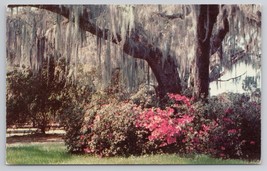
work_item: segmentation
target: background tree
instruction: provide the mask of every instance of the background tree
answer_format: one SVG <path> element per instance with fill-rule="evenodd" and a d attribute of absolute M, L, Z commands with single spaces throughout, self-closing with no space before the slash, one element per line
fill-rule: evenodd
<path fill-rule="evenodd" d="M 34 125 L 32 126 L 40 129 L 41 133 L 45 133 L 46 128 L 47 129 L 50 122 L 58 120 L 58 115 L 57 111 L 62 107 L 62 103 L 59 98 L 59 96 L 64 85 L 56 80 L 54 76 L 55 65 L 51 61 L 49 64 L 49 68 L 46 61 L 45 60 L 43 66 L 38 73 L 33 73 L 29 68 L 25 68 L 21 69 L 17 68 L 7 73 L 7 119 L 8 121 L 7 126 L 14 124 L 20 124 L 24 125 L 26 123 Z"/>
<path fill-rule="evenodd" d="M 213 27 L 216 22 L 217 16 L 219 13 L 219 6 L 217 5 L 200 5 L 199 10 L 200 10 L 199 15 L 197 19 L 197 40 L 195 64 L 194 93 L 195 98 L 200 98 L 202 94 L 203 95 L 205 99 L 208 95 L 209 93 L 209 69 L 210 53 L 210 49 L 211 39 Z"/>

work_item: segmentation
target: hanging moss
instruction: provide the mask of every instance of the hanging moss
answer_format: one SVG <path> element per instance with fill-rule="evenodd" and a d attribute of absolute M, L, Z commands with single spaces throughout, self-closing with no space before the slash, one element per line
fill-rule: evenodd
<path fill-rule="evenodd" d="M 58 50 L 56 51 L 62 52 L 62 48 L 61 43 L 62 45 L 61 30 L 61 16 L 58 14 L 56 14 L 56 23 L 55 38 L 56 36 L 55 41 L 55 50 Z"/>
<path fill-rule="evenodd" d="M 110 82 L 113 68 L 119 68 L 125 84 L 130 90 L 134 90 L 143 82 L 147 82 L 153 84 L 156 80 L 153 74 L 145 65 L 144 61 L 133 58 L 123 53 L 123 46 L 127 36 L 131 37 L 134 30 L 142 35 L 135 41 L 142 41 L 147 40 L 147 43 L 159 48 L 163 54 L 163 67 L 166 60 L 169 56 L 175 58 L 177 62 L 176 65 L 181 77 L 185 77 L 191 68 L 191 63 L 195 56 L 196 28 L 196 19 L 199 14 L 198 5 L 96 5 L 80 6 L 69 5 L 65 6 L 71 9 L 68 20 L 58 15 L 34 8 L 29 8 L 11 9 L 9 17 L 17 21 L 8 20 L 7 33 L 8 38 L 7 43 L 8 48 L 7 53 L 8 58 L 14 58 L 21 66 L 28 63 L 34 70 L 40 68 L 42 63 L 42 58 L 36 57 L 41 55 L 37 54 L 37 43 L 43 35 L 46 39 L 44 57 L 49 59 L 52 55 L 56 61 L 61 57 L 65 59 L 66 63 L 65 75 L 77 81 L 79 67 L 83 65 L 83 61 L 89 63 L 99 71 L 101 83 L 105 88 Z M 221 62 L 224 68 L 231 70 L 233 66 L 231 55 L 241 49 L 246 48 L 246 62 L 251 63 L 258 63 L 254 66 L 260 68 L 261 42 L 260 43 L 261 32 L 260 27 L 255 27 L 248 18 L 251 12 L 257 14 L 259 6 L 244 5 L 232 6 L 230 5 L 220 6 L 220 15 L 223 15 L 224 8 L 227 11 L 230 24 L 230 33 L 226 36 L 223 46 L 224 55 Z M 90 22 L 94 23 L 102 30 L 109 30 L 105 38 L 102 36 L 98 37 L 90 35 L 80 29 L 80 23 L 79 16 L 88 14 Z M 165 16 L 178 16 L 180 13 L 182 17 L 173 18 Z M 110 41 L 116 39 L 117 45 Z M 242 48 L 240 44 L 241 40 L 243 43 Z M 17 15 L 23 16 L 19 19 Z M 217 27 L 221 26 L 217 22 Z M 120 35 L 119 39 L 116 34 Z M 64 5 L 61 5 L 62 10 Z M 90 46 L 91 48 L 85 49 Z"/>

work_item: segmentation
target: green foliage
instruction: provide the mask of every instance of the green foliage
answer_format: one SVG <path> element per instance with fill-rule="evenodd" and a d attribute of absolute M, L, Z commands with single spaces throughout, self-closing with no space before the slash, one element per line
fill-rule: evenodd
<path fill-rule="evenodd" d="M 150 86 L 142 85 L 138 88 L 140 89 L 136 92 L 134 94 L 133 92 L 130 98 L 133 102 L 134 103 L 143 107 L 144 108 L 149 108 L 159 106 L 159 101 L 158 97 L 157 97 L 155 92 L 154 87 Z"/>
<path fill-rule="evenodd" d="M 7 73 L 7 122 L 7 126 L 14 124 L 24 124 L 27 122 L 31 123 L 40 129 L 42 133 L 45 133 L 45 130 L 48 124 L 51 120 L 56 119 L 57 112 L 61 106 L 60 100 L 58 97 L 63 86 L 62 82 L 58 82 L 54 77 L 54 73 L 55 65 L 52 59 L 48 65 L 45 60 L 44 68 L 40 69 L 36 74 L 29 68 L 15 68 Z"/>
<path fill-rule="evenodd" d="M 61 100 L 62 102 L 62 107 L 60 111 L 61 115 L 60 116 L 60 120 L 62 124 L 63 124 L 65 128 L 66 134 L 64 138 L 68 150 L 74 153 L 81 153 L 83 148 L 84 148 L 84 145 L 80 143 L 80 136 L 83 135 L 81 131 L 81 129 L 83 126 L 85 110 L 86 110 L 86 105 L 90 99 L 91 93 L 89 88 L 76 86 L 72 85 L 67 85 L 62 92 Z"/>
<path fill-rule="evenodd" d="M 13 70 L 15 71 L 8 72 L 7 75 L 7 85 L 6 102 L 7 114 L 6 118 L 7 122 L 7 126 L 15 124 L 26 123 L 29 119 L 29 115 L 27 115 L 28 111 L 27 105 L 27 101 L 29 98 L 24 99 L 25 97 L 24 95 L 29 93 L 26 88 L 26 87 L 30 87 L 27 81 L 31 78 L 31 74 L 27 69 L 25 73 L 17 71 L 19 70 Z"/>

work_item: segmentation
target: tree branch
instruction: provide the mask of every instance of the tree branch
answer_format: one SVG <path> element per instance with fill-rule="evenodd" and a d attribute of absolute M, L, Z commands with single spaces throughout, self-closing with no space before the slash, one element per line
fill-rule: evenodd
<path fill-rule="evenodd" d="M 224 82 L 236 79 L 244 75 L 245 74 L 247 73 L 245 71 L 244 73 L 238 76 L 224 80 L 218 80 L 216 81 Z"/>
<path fill-rule="evenodd" d="M 211 39 L 211 46 L 210 44 L 211 49 L 210 52 L 211 50 L 211 55 L 212 55 L 221 47 L 223 39 L 224 39 L 226 35 L 229 31 L 229 22 L 228 22 L 226 9 L 224 9 L 222 19 L 223 22 L 219 28 L 216 33 L 214 33 Z M 220 24 L 219 22 L 218 24 Z"/>
<path fill-rule="evenodd" d="M 184 14 L 180 13 L 178 13 L 170 15 L 166 14 L 166 11 L 162 13 L 154 13 L 157 14 L 159 16 L 163 18 L 170 19 L 170 20 L 177 19 L 177 18 L 184 19 L 185 18 Z"/>
<path fill-rule="evenodd" d="M 233 54 L 231 54 L 231 63 L 234 64 L 239 60 L 245 56 L 245 50 L 241 50 Z"/>
<path fill-rule="evenodd" d="M 126 36 L 124 45 L 123 46 L 123 51 L 127 54 L 135 58 L 137 58 L 147 60 L 150 58 L 154 57 L 150 55 L 152 54 L 157 54 L 158 57 L 163 57 L 163 53 L 162 52 L 159 48 L 154 46 L 151 44 L 149 44 L 147 39 L 144 33 L 144 29 L 140 27 L 136 24 L 138 28 L 137 28 L 133 31 L 132 32 L 130 36 Z M 79 17 L 80 23 L 79 21 L 79 25 L 82 30 L 90 32 L 92 34 L 105 40 L 107 40 L 109 36 L 108 35 L 110 31 L 111 30 L 105 29 L 103 30 L 98 27 L 95 23 L 89 22 L 91 21 L 89 17 L 88 13 L 85 13 Z M 20 7 L 33 7 L 50 11 L 54 13 L 56 13 L 65 17 L 66 18 L 70 19 L 70 8 L 63 5 L 23 5 L 20 4 L 16 5 L 8 5 L 9 8 Z M 116 44 L 119 44 L 122 40 L 122 39 L 121 35 L 117 33 L 116 36 L 112 36 L 112 40 L 111 41 Z"/>

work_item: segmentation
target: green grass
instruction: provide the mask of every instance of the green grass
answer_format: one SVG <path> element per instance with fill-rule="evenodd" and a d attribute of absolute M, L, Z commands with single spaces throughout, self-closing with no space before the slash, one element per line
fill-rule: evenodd
<path fill-rule="evenodd" d="M 119 157 L 101 158 L 93 156 L 87 155 L 72 155 L 66 152 L 65 146 L 61 143 L 45 143 L 41 144 L 26 144 L 7 146 L 6 160 L 8 164 L 62 164 L 259 164 L 259 161 L 255 161 L 251 162 L 243 160 L 225 160 L 212 158 L 205 155 L 197 155 L 194 157 L 180 157 L 176 155 L 172 154 L 155 155 L 133 156 L 127 158 L 123 157 Z"/>

